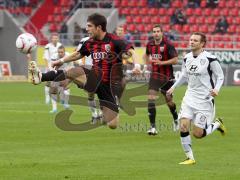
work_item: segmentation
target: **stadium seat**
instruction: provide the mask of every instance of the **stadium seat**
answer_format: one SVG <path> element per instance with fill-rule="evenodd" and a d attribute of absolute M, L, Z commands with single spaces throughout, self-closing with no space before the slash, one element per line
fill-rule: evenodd
<path fill-rule="evenodd" d="M 182 2 L 180 0 L 176 0 L 172 2 L 171 7 L 178 9 L 176 8 L 182 8 Z"/>
<path fill-rule="evenodd" d="M 201 6 L 201 8 L 205 8 L 207 3 L 205 0 L 201 0 L 200 8 Z"/>
<path fill-rule="evenodd" d="M 133 22 L 138 24 L 142 23 L 142 17 L 140 16 L 136 16 L 134 17 L 133 18 Z"/>
<path fill-rule="evenodd" d="M 135 24 L 130 24 L 127 26 L 127 30 L 130 32 L 133 32 L 137 29 L 136 28 Z"/>
<path fill-rule="evenodd" d="M 204 8 L 203 10 L 203 14 L 201 14 L 207 17 L 211 15 L 212 11 L 212 9 L 208 8 Z"/>
<path fill-rule="evenodd" d="M 138 1 L 138 2 L 137 6 L 140 7 L 146 7 L 147 5 L 147 1 L 145 0 L 142 0 Z"/>
<path fill-rule="evenodd" d="M 114 0 L 114 7 L 119 8 L 121 5 L 121 1 L 119 0 Z"/>
<path fill-rule="evenodd" d="M 170 17 L 168 16 L 165 16 L 161 17 L 161 23 L 166 24 L 168 24 L 170 21 Z"/>
<path fill-rule="evenodd" d="M 195 24 L 196 23 L 196 19 L 195 16 L 190 16 L 188 19 L 188 24 Z"/>
<path fill-rule="evenodd" d="M 55 7 L 53 11 L 55 15 L 56 14 L 61 14 L 62 12 L 62 11 L 61 7 Z"/>
<path fill-rule="evenodd" d="M 186 25 L 183 25 L 182 32 L 186 33 L 186 34 L 190 32 L 190 27 L 187 23 Z"/>
<path fill-rule="evenodd" d="M 133 19 L 132 16 L 128 15 L 127 17 L 126 15 L 126 23 L 133 23 Z"/>
<path fill-rule="evenodd" d="M 185 10 L 185 14 L 188 16 L 192 16 L 194 13 L 193 12 L 194 10 L 192 8 L 188 8 Z"/>
<path fill-rule="evenodd" d="M 230 10 L 232 11 L 229 12 L 229 16 L 230 15 L 234 17 L 238 17 L 239 15 L 239 9 L 238 8 L 234 8 Z"/>
<path fill-rule="evenodd" d="M 130 8 L 123 8 L 121 13 L 123 14 L 121 15 L 129 15 L 131 10 Z"/>
<path fill-rule="evenodd" d="M 167 13 L 166 11 L 167 15 L 169 15 L 170 16 L 174 14 L 175 10 L 174 8 L 168 8 Z"/>
<path fill-rule="evenodd" d="M 213 33 L 215 30 L 215 25 L 208 25 L 208 31 L 209 33 Z"/>
<path fill-rule="evenodd" d="M 240 49 L 240 43 L 236 43 L 234 47 L 237 49 Z"/>
<path fill-rule="evenodd" d="M 235 39 L 235 41 L 240 42 L 240 36 L 236 36 Z"/>
<path fill-rule="evenodd" d="M 216 16 L 220 16 L 220 11 L 222 11 L 218 8 L 215 8 L 214 10 L 213 8 L 212 15 Z"/>
<path fill-rule="evenodd" d="M 151 18 L 151 23 L 154 24 L 160 24 L 161 22 L 160 23 L 160 18 L 161 17 L 155 16 Z"/>
<path fill-rule="evenodd" d="M 240 17 L 235 17 L 233 21 L 234 24 L 239 25 L 240 23 Z"/>
<path fill-rule="evenodd" d="M 48 23 L 52 23 L 54 20 L 54 16 L 52 15 L 48 15 L 47 20 Z"/>
<path fill-rule="evenodd" d="M 145 31 L 145 26 L 142 24 L 138 24 L 136 27 L 137 30 L 142 33 L 143 32 Z"/>
<path fill-rule="evenodd" d="M 122 0 L 121 3 L 121 7 L 125 8 L 128 7 L 128 0 Z"/>
<path fill-rule="evenodd" d="M 196 32 L 199 31 L 199 26 L 197 25 L 192 25 L 190 28 L 191 33 L 192 32 Z"/>
<path fill-rule="evenodd" d="M 130 14 L 133 15 L 138 15 L 139 13 L 138 14 L 139 10 L 138 8 L 133 8 L 130 10 Z"/>
<path fill-rule="evenodd" d="M 226 7 L 230 8 L 228 9 L 235 7 L 235 5 L 236 1 L 234 0 L 228 0 L 226 4 Z"/>
<path fill-rule="evenodd" d="M 148 8 L 144 7 L 145 8 L 139 8 L 139 14 L 144 16 L 148 14 Z"/>
<path fill-rule="evenodd" d="M 208 33 L 208 25 L 204 25 L 206 24 L 202 25 L 199 27 L 199 31 L 204 33 Z"/>
<path fill-rule="evenodd" d="M 224 44 L 225 43 L 219 42 L 215 44 L 215 47 L 218 48 L 224 48 Z"/>
<path fill-rule="evenodd" d="M 147 33 L 152 31 L 152 27 L 154 27 L 150 24 L 147 24 L 145 27 L 145 32 L 147 32 Z"/>
<path fill-rule="evenodd" d="M 172 27 L 168 24 L 164 25 L 163 29 L 165 32 L 169 32 L 171 28 Z"/>
<path fill-rule="evenodd" d="M 158 13 L 160 15 L 166 15 L 167 9 L 163 8 L 159 8 Z"/>
<path fill-rule="evenodd" d="M 237 28 L 236 25 L 230 25 L 228 28 L 228 33 L 233 33 L 231 34 L 236 33 Z"/>
<path fill-rule="evenodd" d="M 220 0 L 222 1 L 219 1 L 218 6 L 220 8 L 225 8 L 226 6 L 226 4 L 224 0 Z"/>
<path fill-rule="evenodd" d="M 225 19 L 227 19 L 227 21 L 230 25 L 233 24 L 233 17 L 229 16 Z M 231 12 L 231 11 L 230 10 L 230 12 Z"/>
<path fill-rule="evenodd" d="M 202 9 L 201 8 L 197 8 L 195 9 L 193 14 L 196 16 L 201 16 L 202 14 Z"/>
<path fill-rule="evenodd" d="M 205 22 L 205 17 L 204 16 L 200 16 L 196 18 L 196 23 L 199 24 L 204 24 Z"/>
<path fill-rule="evenodd" d="M 229 9 L 228 8 L 225 8 L 221 9 L 221 15 L 225 16 L 226 18 L 229 14 Z"/>
<path fill-rule="evenodd" d="M 239 8 L 240 8 L 240 1 L 237 1 L 236 3 L 236 7 Z"/>
<path fill-rule="evenodd" d="M 27 6 L 23 8 L 23 12 L 24 14 L 29 16 L 29 14 L 30 16 L 32 12 L 32 8 Z"/>
<path fill-rule="evenodd" d="M 128 6 L 131 7 L 137 7 L 137 1 L 133 0 L 131 0 L 128 2 Z"/>
<path fill-rule="evenodd" d="M 145 16 L 142 18 L 142 22 L 145 24 L 149 24 L 151 21 L 151 16 Z"/>
<path fill-rule="evenodd" d="M 215 18 L 211 16 L 207 17 L 206 16 L 205 23 L 210 25 L 215 24 Z"/>
<path fill-rule="evenodd" d="M 51 33 L 53 32 L 57 32 L 57 25 L 52 23 L 51 25 L 50 23 L 49 29 Z"/>
<path fill-rule="evenodd" d="M 182 25 L 176 24 L 172 26 L 172 30 L 173 29 L 179 32 L 182 32 Z"/>
<path fill-rule="evenodd" d="M 157 16 L 158 14 L 158 9 L 154 8 L 149 8 L 148 14 L 150 15 Z"/>

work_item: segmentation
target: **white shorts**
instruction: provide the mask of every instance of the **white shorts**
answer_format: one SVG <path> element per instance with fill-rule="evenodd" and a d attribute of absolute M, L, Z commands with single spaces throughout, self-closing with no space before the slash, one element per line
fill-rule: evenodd
<path fill-rule="evenodd" d="M 197 106 L 193 106 L 183 101 L 181 105 L 181 108 L 179 112 L 179 119 L 184 118 L 190 119 L 193 123 L 196 126 L 200 128 L 204 129 L 213 122 L 213 120 L 215 116 L 215 107 L 213 101 L 207 101 L 203 103 L 197 104 L 195 105 Z"/>

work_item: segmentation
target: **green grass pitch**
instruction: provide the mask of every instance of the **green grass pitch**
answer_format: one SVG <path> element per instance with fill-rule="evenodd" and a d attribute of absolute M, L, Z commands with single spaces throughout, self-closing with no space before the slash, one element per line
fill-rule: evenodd
<path fill-rule="evenodd" d="M 51 107 L 44 104 L 43 85 L 35 86 L 25 83 L 0 83 L 0 179 L 15 179 L 19 180 L 38 179 L 50 180 L 55 179 L 89 179 L 99 180 L 112 179 L 110 180 L 127 179 L 131 180 L 138 179 L 155 180 L 166 179 L 240 179 L 240 105 L 239 87 L 223 87 L 219 97 L 216 98 L 216 108 L 217 116 L 224 117 L 226 127 L 228 128 L 228 133 L 224 138 L 217 132 L 201 140 L 193 139 L 193 149 L 197 164 L 192 166 L 183 166 L 177 164 L 186 158 L 180 144 L 179 133 L 172 132 L 171 127 L 171 117 L 166 105 L 157 107 L 157 120 L 160 131 L 156 137 L 146 135 L 146 129 L 148 126 L 147 108 L 138 108 L 136 116 L 129 116 L 123 112 L 120 113 L 121 122 L 119 130 L 111 130 L 104 126 L 88 131 L 64 131 L 58 128 L 55 124 L 55 116 L 48 113 Z M 89 120 L 90 114 L 88 108 L 77 105 L 71 106 L 73 113 L 71 121 L 76 124 Z M 178 110 L 186 87 L 182 87 L 176 90 L 174 98 L 177 104 Z M 73 86 L 72 91 L 73 95 L 84 94 L 79 90 Z M 59 111 L 63 108 L 59 106 Z"/>

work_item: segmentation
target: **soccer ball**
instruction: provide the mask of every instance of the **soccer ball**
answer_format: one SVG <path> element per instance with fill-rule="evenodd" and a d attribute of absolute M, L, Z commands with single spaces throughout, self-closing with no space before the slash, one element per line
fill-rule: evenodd
<path fill-rule="evenodd" d="M 16 46 L 19 51 L 25 54 L 30 53 L 37 47 L 37 41 L 36 39 L 32 34 L 28 33 L 23 33 L 19 35 L 16 40 Z"/>

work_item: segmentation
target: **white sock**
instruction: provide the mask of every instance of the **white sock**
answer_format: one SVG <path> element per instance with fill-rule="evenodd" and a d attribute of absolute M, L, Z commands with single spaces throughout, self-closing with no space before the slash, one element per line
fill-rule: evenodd
<path fill-rule="evenodd" d="M 50 101 L 49 89 L 51 89 L 47 86 L 46 85 L 44 90 L 45 92 L 45 102 L 47 105 Z"/>
<path fill-rule="evenodd" d="M 64 93 L 64 89 L 65 88 L 61 87 L 59 89 L 59 97 L 61 101 L 62 104 L 64 101 L 64 97 L 65 97 Z"/>
<path fill-rule="evenodd" d="M 212 133 L 218 128 L 219 128 L 220 125 L 219 122 L 215 122 L 211 123 L 205 130 L 206 130 L 206 135 L 208 135 Z"/>
<path fill-rule="evenodd" d="M 51 94 L 52 108 L 53 111 L 56 111 L 57 109 L 57 94 Z"/>
<path fill-rule="evenodd" d="M 64 101 L 64 104 L 67 105 L 68 105 L 69 97 L 70 93 L 70 89 L 65 90 L 63 91 L 64 95 L 64 99 L 63 97 Z"/>
<path fill-rule="evenodd" d="M 181 131 L 181 143 L 184 151 L 187 157 L 188 158 L 194 160 L 193 154 L 191 146 L 191 135 L 190 137 L 189 132 L 182 133 Z"/>
<path fill-rule="evenodd" d="M 88 104 L 91 112 L 92 112 L 92 117 L 97 117 L 98 115 L 97 108 L 96 107 L 96 103 L 95 99 L 91 100 L 88 100 Z"/>

